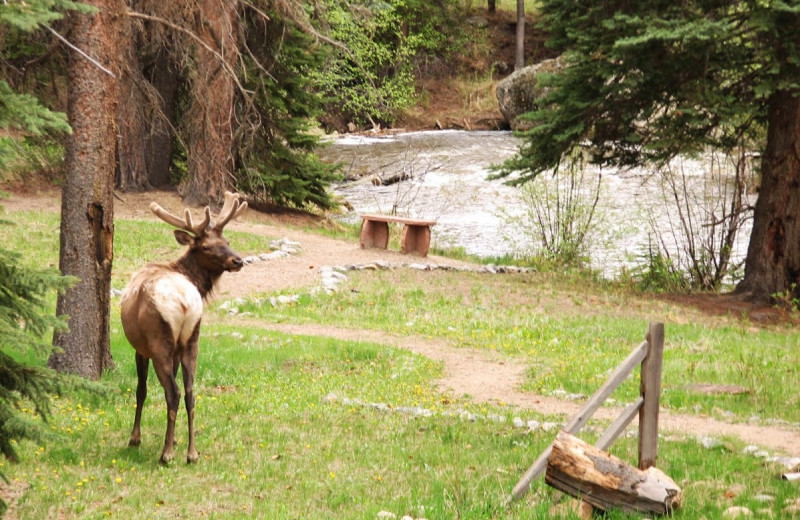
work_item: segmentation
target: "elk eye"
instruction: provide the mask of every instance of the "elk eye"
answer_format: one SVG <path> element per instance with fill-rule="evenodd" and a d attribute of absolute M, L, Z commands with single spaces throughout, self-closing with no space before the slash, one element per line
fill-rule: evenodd
<path fill-rule="evenodd" d="M 211 247 L 208 245 L 203 245 L 202 248 L 203 251 L 207 251 L 206 252 L 211 250 Z"/>

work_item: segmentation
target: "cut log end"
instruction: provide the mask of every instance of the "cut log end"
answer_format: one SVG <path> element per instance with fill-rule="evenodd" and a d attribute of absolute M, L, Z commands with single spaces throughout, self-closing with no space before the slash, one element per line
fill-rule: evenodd
<path fill-rule="evenodd" d="M 549 457 L 545 476 L 547 484 L 561 491 L 584 501 L 601 510 L 620 509 L 627 512 L 666 514 L 679 507 L 682 501 L 682 491 L 671 478 L 655 467 L 642 471 L 613 456 L 594 447 L 566 432 L 562 431 L 557 436 Z"/>

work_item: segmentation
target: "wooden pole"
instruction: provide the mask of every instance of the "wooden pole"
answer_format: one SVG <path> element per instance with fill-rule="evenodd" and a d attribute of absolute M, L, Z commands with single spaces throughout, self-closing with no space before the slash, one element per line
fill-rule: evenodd
<path fill-rule="evenodd" d="M 655 466 L 658 454 L 658 427 L 664 342 L 664 323 L 650 323 L 647 335 L 647 340 L 649 347 L 647 355 L 642 363 L 640 391 L 643 402 L 639 415 L 639 469 L 643 470 Z"/>
<path fill-rule="evenodd" d="M 632 372 L 633 368 L 644 360 L 648 351 L 648 342 L 644 341 L 623 361 L 606 382 L 584 405 L 581 409 L 564 427 L 564 431 L 573 434 L 577 433 L 586 423 L 592 415 L 624 380 Z M 532 481 L 539 477 L 546 468 L 548 458 L 551 452 L 552 446 L 551 444 L 536 460 L 526 472 L 513 489 L 511 494 L 507 499 L 507 503 L 520 498 L 527 492 Z"/>

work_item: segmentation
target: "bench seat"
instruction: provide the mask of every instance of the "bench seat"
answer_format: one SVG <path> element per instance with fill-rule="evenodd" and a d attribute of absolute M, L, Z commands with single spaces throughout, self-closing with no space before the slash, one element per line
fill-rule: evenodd
<path fill-rule="evenodd" d="M 360 234 L 360 244 L 362 249 L 371 248 L 379 248 L 386 249 L 388 245 L 389 234 L 388 223 L 399 223 L 404 224 L 401 239 L 401 253 L 406 254 L 412 253 L 423 257 L 427 256 L 430 246 L 431 226 L 435 225 L 437 221 L 410 218 L 390 215 L 370 214 L 361 214 L 362 222 Z"/>

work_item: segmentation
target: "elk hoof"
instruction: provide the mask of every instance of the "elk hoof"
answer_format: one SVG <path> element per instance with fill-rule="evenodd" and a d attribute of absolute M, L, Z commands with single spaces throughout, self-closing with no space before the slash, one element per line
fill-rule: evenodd
<path fill-rule="evenodd" d="M 196 463 L 199 459 L 199 454 L 195 451 L 187 454 L 187 464 L 189 464 Z"/>
<path fill-rule="evenodd" d="M 165 466 L 170 464 L 174 458 L 174 454 L 170 452 L 171 453 L 162 453 L 160 460 L 160 464 L 165 465 Z"/>
<path fill-rule="evenodd" d="M 141 439 L 131 438 L 129 441 L 128 446 L 131 447 L 139 447 L 141 443 Z"/>

